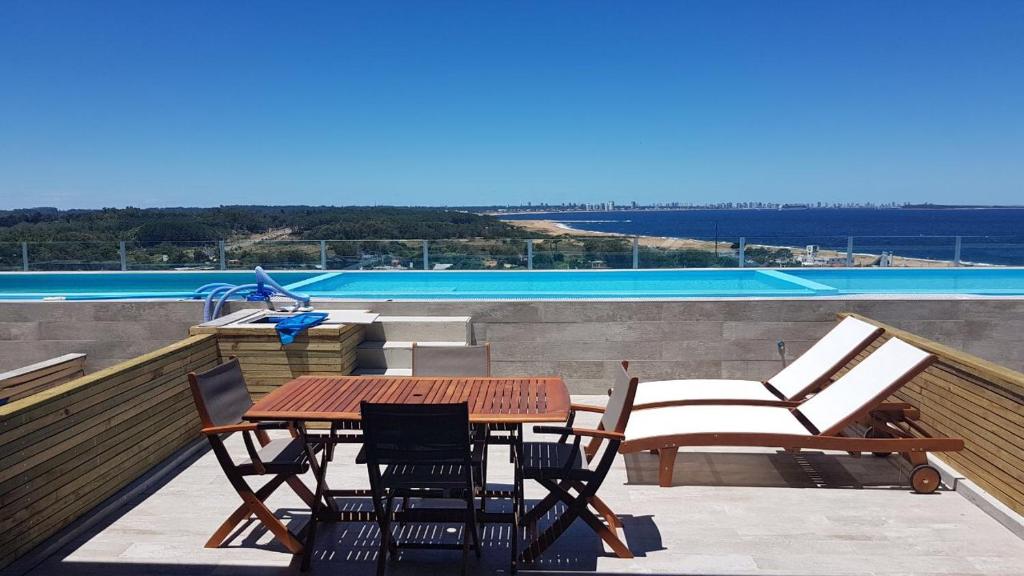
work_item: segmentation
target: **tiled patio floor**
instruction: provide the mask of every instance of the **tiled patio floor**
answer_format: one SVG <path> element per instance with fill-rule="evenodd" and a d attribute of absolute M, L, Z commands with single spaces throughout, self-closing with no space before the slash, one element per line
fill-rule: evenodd
<path fill-rule="evenodd" d="M 956 493 L 912 494 L 900 467 L 888 459 L 817 453 L 792 455 L 775 452 L 710 451 L 682 454 L 677 463 L 678 486 L 666 489 L 655 486 L 656 457 L 646 454 L 619 459 L 600 494 L 625 521 L 625 537 L 637 558 L 625 561 L 603 552 L 600 541 L 580 521 L 536 564 L 521 571 L 597 574 L 770 574 L 774 575 L 907 574 L 1024 575 L 1024 543 Z M 203 549 L 206 538 L 239 503 L 210 452 L 205 452 L 147 494 L 128 503 L 119 514 L 81 536 L 34 568 L 32 576 L 179 574 L 212 575 L 298 574 L 298 562 L 255 524 L 244 525 L 225 548 Z M 377 534 L 375 524 L 337 524 L 320 530 L 312 574 L 374 574 Z M 447 551 L 403 551 L 399 560 L 389 564 L 389 575 L 459 573 L 460 553 Z M 471 562 L 471 574 L 507 573 L 508 552 L 502 533 L 506 526 L 485 529 L 483 559 Z M 350 463 L 354 448 L 342 446 L 330 472 L 332 488 L 366 486 L 366 470 Z M 297 530 L 308 516 L 297 497 L 284 487 L 269 502 L 271 508 L 290 518 Z M 496 450 L 492 454 L 491 480 L 510 477 L 507 462 Z M 528 485 L 528 498 L 540 498 L 542 490 Z M 242 441 L 233 438 L 232 449 L 244 455 Z"/>

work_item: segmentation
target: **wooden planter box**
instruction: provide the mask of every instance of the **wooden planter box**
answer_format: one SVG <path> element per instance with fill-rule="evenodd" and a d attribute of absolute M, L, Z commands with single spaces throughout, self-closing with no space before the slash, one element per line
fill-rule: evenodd
<path fill-rule="evenodd" d="M 195 326 L 190 329 L 191 334 L 216 334 L 219 353 L 222 359 L 238 357 L 253 400 L 258 399 L 282 384 L 296 377 L 310 374 L 349 375 L 356 365 L 356 348 L 364 339 L 364 326 L 357 324 L 333 324 L 313 327 L 297 337 L 291 345 L 282 345 L 272 325 L 255 327 L 209 326 Z"/>

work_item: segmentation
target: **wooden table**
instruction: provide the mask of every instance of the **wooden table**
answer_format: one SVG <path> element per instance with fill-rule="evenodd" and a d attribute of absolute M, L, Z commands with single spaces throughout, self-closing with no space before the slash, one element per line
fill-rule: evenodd
<path fill-rule="evenodd" d="M 570 399 L 565 383 L 560 377 L 466 377 L 304 376 L 287 383 L 255 403 L 245 414 L 245 419 L 253 421 L 293 421 L 307 442 L 307 452 L 317 479 L 316 498 L 307 532 L 302 569 L 308 569 L 318 521 L 373 520 L 365 514 L 351 516 L 337 510 L 330 499 L 337 495 L 352 495 L 351 491 L 326 490 L 326 471 L 334 443 L 353 440 L 351 435 L 337 436 L 338 429 L 357 427 L 360 417 L 359 407 L 362 401 L 382 403 L 468 403 L 470 422 L 477 424 L 501 424 L 514 428 L 511 441 L 513 454 L 521 453 L 522 425 L 533 423 L 564 423 L 569 416 Z M 516 463 L 511 514 L 488 513 L 481 521 L 511 523 L 513 571 L 517 562 L 518 519 L 522 505 L 522 476 Z M 315 436 L 306 431 L 305 422 L 331 423 L 330 434 Z M 317 464 L 312 446 L 316 443 L 327 443 Z M 327 500 L 329 510 L 322 510 L 321 500 Z"/>

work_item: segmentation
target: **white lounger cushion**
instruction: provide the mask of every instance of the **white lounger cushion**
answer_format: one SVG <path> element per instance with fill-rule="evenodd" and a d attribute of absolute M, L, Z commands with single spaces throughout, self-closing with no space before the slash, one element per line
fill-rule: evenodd
<path fill-rule="evenodd" d="M 841 430 L 853 416 L 867 407 L 882 401 L 900 386 L 908 376 L 914 374 L 932 358 L 930 354 L 894 337 L 890 339 L 831 385 L 799 405 L 799 410 L 821 433 L 834 434 Z"/>
<path fill-rule="evenodd" d="M 804 353 L 767 382 L 777 390 L 788 400 L 799 400 L 818 387 L 828 378 L 845 365 L 849 358 L 864 348 L 881 333 L 881 329 L 864 321 L 848 316 Z M 760 382 L 745 380 L 719 379 L 678 379 L 641 382 L 638 388 L 634 405 L 639 406 L 660 402 L 704 400 L 758 400 L 774 401 L 781 400 Z"/>
<path fill-rule="evenodd" d="M 645 382 L 639 384 L 634 403 L 635 406 L 664 402 L 692 400 L 756 400 L 775 401 L 780 400 L 767 389 L 762 382 L 746 380 L 706 379 L 683 379 Z"/>
<path fill-rule="evenodd" d="M 867 346 L 881 332 L 878 327 L 853 317 L 846 317 L 808 350 L 767 381 L 789 400 L 798 400 L 802 398 L 845 365 L 849 357 Z"/>
<path fill-rule="evenodd" d="M 789 408 L 765 406 L 718 405 L 694 405 L 655 408 L 636 411 L 632 414 L 625 431 L 626 442 L 645 438 L 686 434 L 743 433 L 810 435 L 808 431 L 791 412 Z"/>

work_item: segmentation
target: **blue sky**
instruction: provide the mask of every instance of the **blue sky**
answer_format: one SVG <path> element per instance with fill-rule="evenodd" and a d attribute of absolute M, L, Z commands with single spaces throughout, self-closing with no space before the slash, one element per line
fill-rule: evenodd
<path fill-rule="evenodd" d="M 49 205 L 63 207 L 208 205 L 246 203 L 371 204 L 470 204 L 591 201 L 690 202 L 739 201 L 927 201 L 947 203 L 1024 203 L 1024 2 L 1019 1 L 581 2 L 187 2 L 6 0 L 0 7 L 0 192 L 4 208 Z"/>

